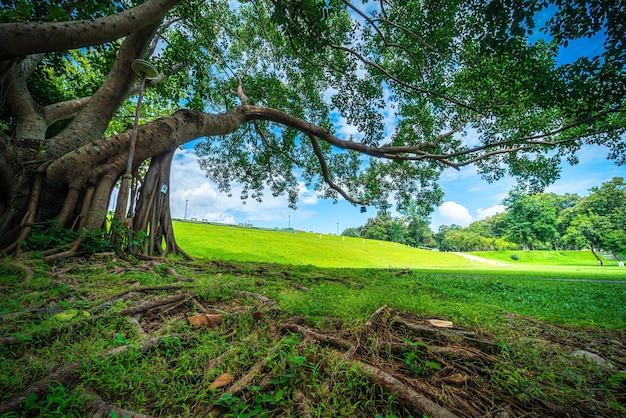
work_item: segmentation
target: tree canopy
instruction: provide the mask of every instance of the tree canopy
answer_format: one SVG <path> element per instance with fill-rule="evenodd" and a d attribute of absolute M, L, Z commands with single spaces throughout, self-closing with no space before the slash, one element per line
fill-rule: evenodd
<path fill-rule="evenodd" d="M 571 194 L 561 195 L 550 193 L 526 194 L 517 189 L 512 190 L 503 202 L 507 211 L 472 223 L 466 228 L 454 225 L 441 227 L 435 236 L 438 248 L 442 250 L 469 251 L 517 249 L 580 249 L 601 250 L 623 260 L 626 254 L 626 186 L 622 177 L 616 177 L 611 180 L 589 190 L 590 194 L 585 197 Z"/>
<path fill-rule="evenodd" d="M 114 183 L 125 175 L 129 146 L 137 137 L 132 172 L 131 204 L 118 203 L 119 223 L 150 236 L 143 252 L 160 253 L 162 237 L 168 251 L 178 251 L 171 229 L 168 188 L 171 156 L 178 146 L 198 138 L 206 138 L 196 147 L 202 169 L 227 193 L 233 183 L 244 184 L 242 198 L 262 199 L 268 189 L 273 195 L 286 194 L 295 208 L 300 180 L 325 197 L 386 208 L 393 201 L 399 210 L 412 216 L 426 216 L 442 198 L 437 181 L 443 169 L 475 165 L 484 178 L 494 181 L 509 173 L 527 190 L 537 191 L 557 178 L 562 157 L 575 164 L 577 151 L 585 144 L 602 144 L 618 165 L 626 162 L 624 65 L 626 6 L 619 3 L 516 1 L 386 1 L 352 3 L 346 0 L 226 1 L 153 0 L 92 3 L 8 0 L 0 8 L 0 80 L 2 87 L 0 155 L 0 249 L 19 252 L 33 225 L 55 219 L 55 226 L 91 232 L 103 226 Z M 147 83 L 138 129 L 131 129 L 139 83 L 130 63 L 137 59 L 149 59 L 161 71 Z M 602 35 L 605 44 L 597 56 L 585 56 L 560 64 L 558 52 L 576 39 Z M 76 251 L 86 235 L 80 234 L 65 255 Z M 151 160 L 146 175 L 137 168 Z"/>

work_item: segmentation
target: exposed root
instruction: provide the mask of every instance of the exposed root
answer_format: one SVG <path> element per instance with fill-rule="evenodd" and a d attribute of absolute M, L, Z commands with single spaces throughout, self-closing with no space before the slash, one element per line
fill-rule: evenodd
<path fill-rule="evenodd" d="M 366 335 L 370 334 L 377 318 L 383 314 L 387 309 L 387 306 L 384 305 L 375 311 L 366 322 L 364 325 L 363 330 L 363 334 Z"/>
<path fill-rule="evenodd" d="M 309 412 L 310 406 L 310 401 L 304 394 L 301 390 L 295 390 L 293 397 L 293 401 L 300 417 L 303 418 L 313 418 L 313 415 Z"/>
<path fill-rule="evenodd" d="M 423 320 L 418 323 L 400 314 L 397 314 L 392 317 L 393 322 L 398 325 L 402 326 L 415 336 L 430 341 L 439 341 L 445 343 L 459 344 L 480 349 L 482 351 L 492 354 L 498 353 L 500 349 L 493 339 L 482 336 L 476 335 L 476 333 L 458 329 L 448 329 L 438 328 L 429 324 L 428 321 Z"/>
<path fill-rule="evenodd" d="M 195 280 L 181 275 L 177 272 L 172 267 L 168 267 L 166 270 L 167 274 L 168 274 L 174 277 L 179 281 L 193 282 Z"/>
<path fill-rule="evenodd" d="M 98 418 L 109 418 L 115 414 L 120 417 L 137 418 L 154 418 L 151 416 L 120 408 L 115 405 L 108 403 L 91 391 L 85 390 L 84 392 L 86 396 L 84 410 L 85 414 L 91 417 Z"/>
<path fill-rule="evenodd" d="M 33 275 L 33 269 L 30 267 L 22 263 L 17 262 L 12 265 L 17 268 L 18 268 L 24 273 L 24 277 L 21 284 L 24 285 L 27 281 L 31 279 Z"/>
<path fill-rule="evenodd" d="M 43 258 L 48 263 L 50 263 L 64 259 L 65 259 L 79 255 L 78 250 L 82 242 L 83 238 L 82 233 L 72 242 L 70 247 L 68 250 L 49 255 Z"/>
<path fill-rule="evenodd" d="M 411 387 L 397 379 L 392 375 L 381 369 L 363 362 L 353 361 L 347 363 L 353 368 L 364 374 L 372 383 L 380 386 L 389 392 L 397 395 L 399 401 L 408 409 L 412 412 L 419 415 L 427 415 L 434 418 L 458 418 L 458 416 L 440 405 L 434 402 Z M 333 355 L 337 361 L 343 361 L 344 354 L 337 352 Z"/>
<path fill-rule="evenodd" d="M 276 302 L 264 296 L 257 293 L 246 291 L 238 291 L 237 293 L 243 296 L 248 297 L 268 306 L 277 306 Z"/>
<path fill-rule="evenodd" d="M 305 286 L 301 284 L 296 282 L 290 281 L 290 284 L 297 289 L 306 292 L 310 292 L 310 289 Z"/>
<path fill-rule="evenodd" d="M 305 327 L 292 323 L 282 324 L 281 328 L 292 332 L 301 334 L 305 337 L 318 341 L 322 343 L 346 350 L 354 349 L 355 345 L 351 342 L 347 340 L 337 337 L 331 335 L 318 333 Z"/>
<path fill-rule="evenodd" d="M 146 311 L 150 309 L 182 300 L 191 296 L 191 295 L 186 293 L 182 293 L 173 296 L 161 299 L 154 301 L 145 302 L 137 306 L 132 307 L 124 309 L 119 313 L 122 315 L 132 315 L 137 313 Z"/>
<path fill-rule="evenodd" d="M 269 352 L 267 356 L 258 362 L 243 376 L 237 381 L 236 381 L 224 392 L 235 396 L 243 392 L 252 382 L 255 378 L 261 374 L 267 365 L 276 349 L 274 349 Z M 222 407 L 215 405 L 203 413 L 198 415 L 204 418 L 219 418 L 224 412 Z"/>
<path fill-rule="evenodd" d="M 200 303 L 196 298 L 192 298 L 192 300 L 194 304 L 198 309 L 201 313 L 208 314 L 212 313 Z"/>
<path fill-rule="evenodd" d="M 0 415 L 12 412 L 17 412 L 21 410 L 27 397 L 31 394 L 36 395 L 38 399 L 43 398 L 48 391 L 51 384 L 56 383 L 68 387 L 74 384 L 79 378 L 79 369 L 87 359 L 80 359 L 62 366 L 42 380 L 32 385 L 20 394 L 8 400 L 0 406 Z M 164 340 L 178 335 L 170 335 L 152 338 L 139 343 L 139 349 L 142 353 L 153 349 Z M 131 349 L 135 345 L 125 345 L 110 350 L 100 354 L 98 357 L 105 358 L 121 354 Z"/>

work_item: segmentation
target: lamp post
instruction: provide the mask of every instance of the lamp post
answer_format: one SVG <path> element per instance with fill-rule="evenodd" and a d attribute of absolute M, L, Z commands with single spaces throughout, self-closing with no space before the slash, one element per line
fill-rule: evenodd
<path fill-rule="evenodd" d="M 337 236 L 339 236 L 339 224 L 337 221 Z"/>
<path fill-rule="evenodd" d="M 126 171 L 122 178 L 116 208 L 115 219 L 122 222 L 126 216 L 128 204 L 128 192 L 130 180 L 132 179 L 132 169 L 136 143 L 141 102 L 143 97 L 143 92 L 146 80 L 156 78 L 158 73 L 156 68 L 148 61 L 140 59 L 136 59 L 131 62 L 131 67 L 134 72 L 141 77 L 139 86 L 138 97 L 133 128 L 131 136 L 129 154 Z"/>
<path fill-rule="evenodd" d="M 188 199 L 186 199 L 185 211 L 184 220 L 186 220 L 187 215 Z"/>
<path fill-rule="evenodd" d="M 290 225 L 290 221 L 291 215 L 288 215 L 289 220 L 288 221 L 288 229 L 291 229 Z"/>

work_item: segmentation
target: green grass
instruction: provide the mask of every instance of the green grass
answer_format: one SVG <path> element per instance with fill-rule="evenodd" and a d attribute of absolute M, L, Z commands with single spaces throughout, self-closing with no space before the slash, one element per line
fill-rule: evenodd
<path fill-rule="evenodd" d="M 0 260 L 0 283 L 7 292 L 0 297 L 0 336 L 19 339 L 17 343 L 0 347 L 0 404 L 51 373 L 58 366 L 83 358 L 79 382 L 73 388 L 51 385 L 50 396 L 34 399 L 21 416 L 80 416 L 85 398 L 80 391 L 88 387 L 104 399 L 126 409 L 153 415 L 195 417 L 215 402 L 225 406 L 229 416 L 255 416 L 254 411 L 282 416 L 298 416 L 293 400 L 296 388 L 306 392 L 314 416 L 406 416 L 394 395 L 380 391 L 353 368 L 333 361 L 333 349 L 278 330 L 280 324 L 298 318 L 318 331 L 348 338 L 358 335 L 366 320 L 381 306 L 422 317 L 452 320 L 456 326 L 493 336 L 502 350 L 488 380 L 480 380 L 472 390 L 480 390 L 485 383 L 489 396 L 555 400 L 575 411 L 580 400 L 598 395 L 612 403 L 626 376 L 570 358 L 572 350 L 602 345 L 610 356 L 612 341 L 624 341 L 626 286 L 623 282 L 544 280 L 547 270 L 605 270 L 597 267 L 526 264 L 526 271 L 516 266 L 474 268 L 473 261 L 456 268 L 338 268 L 272 263 L 195 261 L 188 263 L 173 260 L 160 266 L 138 262 L 77 263 L 69 269 L 35 264 L 35 274 L 27 281 L 11 261 Z M 168 265 L 195 282 L 183 282 L 181 291 L 192 292 L 201 304 L 228 312 L 218 329 L 193 329 L 185 318 L 198 311 L 191 299 L 175 310 L 144 323 L 152 336 L 177 333 L 149 352 L 143 353 L 135 345 L 144 339 L 127 319 L 119 314 L 123 308 L 170 295 L 173 291 L 158 291 L 117 303 L 106 310 L 96 310 L 97 305 L 134 286 L 170 285 L 177 280 L 166 272 Z M 272 361 L 244 394 L 229 398 L 207 386 L 223 372 L 240 377 L 269 355 Z M 298 239 L 292 235 L 249 230 L 279 251 L 282 238 Z M 259 307 L 257 302 L 237 294 L 241 290 L 262 294 L 277 303 L 277 310 Z M 232 308 L 243 306 L 266 311 L 265 321 L 258 321 Z M 55 316 L 48 313 L 49 308 L 92 312 L 90 316 Z M 624 405 L 604 403 L 604 417 L 626 413 Z M 131 345 L 131 349 L 118 356 L 104 358 L 98 355 L 113 348 Z M 330 375 L 316 366 L 318 357 L 333 369 Z M 277 382 L 262 390 L 260 382 L 265 375 Z M 426 252 L 430 262 L 441 256 L 459 256 Z M 220 229 L 199 224 L 228 236 L 229 228 Z M 342 247 L 344 240 L 321 238 Z M 406 336 L 393 334 L 394 341 L 402 342 Z M 359 343 L 368 348 L 371 341 L 364 337 Z M 228 356 L 208 367 L 226 352 Z M 526 317 L 546 323 L 537 325 Z M 393 331 L 389 325 L 380 335 Z M 406 249 L 417 255 L 421 250 Z M 62 268 L 65 274 L 52 273 Z"/>
<path fill-rule="evenodd" d="M 579 279 L 626 280 L 626 268 L 617 268 L 617 262 L 608 262 L 600 269 L 590 251 L 481 252 L 471 254 L 507 264 L 506 266 L 495 266 L 484 262 L 472 261 L 455 254 L 418 249 L 390 242 L 327 235 L 297 232 L 272 231 L 187 222 L 174 222 L 177 241 L 193 257 L 238 262 L 262 262 L 292 265 L 308 265 L 326 268 L 330 267 L 353 268 L 400 268 L 419 269 L 422 273 L 444 274 L 453 273 L 461 276 L 512 277 L 541 279 L 550 278 Z M 511 253 L 519 256 L 517 261 L 510 258 Z"/>
<path fill-rule="evenodd" d="M 626 385 L 626 375 L 570 357 L 573 351 L 592 348 L 609 358 L 626 345 L 626 270 L 607 261 L 601 269 L 590 252 L 553 251 L 472 253 L 482 258 L 502 262 L 504 267 L 466 259 L 456 254 L 427 251 L 386 242 L 297 232 L 269 231 L 186 222 L 174 222 L 178 243 L 198 260 L 189 263 L 170 258 L 157 265 L 136 260 L 112 260 L 49 266 L 35 260 L 0 260 L 0 285 L 5 290 L 0 297 L 0 336 L 14 342 L 8 345 L 0 344 L 0 404 L 51 373 L 57 366 L 83 359 L 76 386 L 51 385 L 48 396 L 29 400 L 20 416 L 80 416 L 86 397 L 80 392 L 85 387 L 121 407 L 142 413 L 189 417 L 198 416 L 215 402 L 225 407 L 226 416 L 298 416 L 294 403 L 296 389 L 306 392 L 314 416 L 407 416 L 395 395 L 380 390 L 353 367 L 333 360 L 333 349 L 291 333 L 278 331 L 282 323 L 298 320 L 320 332 L 350 339 L 358 336 L 374 311 L 383 306 L 408 315 L 451 320 L 455 326 L 493 337 L 500 350 L 489 377 L 475 379 L 471 390 L 498 399 L 529 401 L 539 398 L 566 408 L 567 413 L 579 413 L 580 400 L 598 397 L 604 416 L 626 416 L 626 408 L 617 395 Z M 120 312 L 127 307 L 173 294 L 162 289 L 119 302 L 105 309 L 95 307 L 132 287 L 171 285 L 178 279 L 167 273 L 169 266 L 194 282 L 183 282 L 180 291 L 190 295 L 180 307 L 142 322 L 150 336 L 175 334 L 149 352 L 140 352 L 138 345 L 145 337 Z M 243 394 L 230 397 L 208 385 L 223 372 L 242 377 L 256 364 L 271 356 L 271 362 Z M 218 329 L 199 329 L 190 326 L 186 318 L 198 311 L 191 295 L 201 304 L 227 312 Z M 378 337 L 399 343 L 408 339 L 381 316 Z M 357 338 L 365 356 L 374 352 L 371 362 L 378 364 L 382 354 L 372 347 L 372 338 Z M 238 291 L 256 292 L 276 302 L 276 308 L 263 307 Z M 101 357 L 101 353 L 122 346 L 130 349 L 115 357 Z M 17 263 L 33 266 L 34 274 L 27 280 Z M 257 309 L 266 314 L 265 320 L 255 321 L 250 313 Z M 266 375 L 273 383 L 261 390 L 261 383 Z M 317 359 L 332 368 L 329 374 Z M 418 358 L 423 352 L 409 352 Z"/>
<path fill-rule="evenodd" d="M 591 251 L 525 251 L 496 251 L 470 252 L 469 254 L 475 255 L 480 257 L 513 265 L 523 265 L 527 264 L 557 266 L 597 266 L 597 260 Z M 611 260 L 603 260 L 605 267 L 618 267 L 617 261 Z M 511 259 L 512 255 L 518 256 L 518 260 Z"/>
<path fill-rule="evenodd" d="M 295 265 L 314 265 L 319 267 L 396 268 L 438 267 L 445 268 L 457 265 L 469 266 L 473 264 L 453 254 L 418 249 L 399 244 L 383 241 L 309 233 L 259 230 L 255 229 L 185 222 L 173 222 L 178 244 L 194 257 L 232 261 L 270 262 Z"/>

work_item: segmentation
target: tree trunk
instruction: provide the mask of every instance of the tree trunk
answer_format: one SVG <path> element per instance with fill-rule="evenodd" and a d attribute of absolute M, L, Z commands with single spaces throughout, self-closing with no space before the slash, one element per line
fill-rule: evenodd
<path fill-rule="evenodd" d="M 172 223 L 170 208 L 170 172 L 172 160 L 177 147 L 157 155 L 152 158 L 147 174 L 139 192 L 139 197 L 136 208 L 136 212 L 133 218 L 133 230 L 137 238 L 145 238 L 145 242 L 139 239 L 142 254 L 151 256 L 173 254 L 180 254 L 186 257 L 190 258 L 178 245 L 175 239 Z M 163 249 L 163 240 L 165 244 L 165 249 Z"/>

